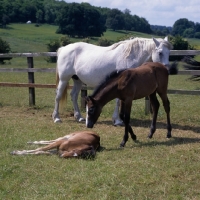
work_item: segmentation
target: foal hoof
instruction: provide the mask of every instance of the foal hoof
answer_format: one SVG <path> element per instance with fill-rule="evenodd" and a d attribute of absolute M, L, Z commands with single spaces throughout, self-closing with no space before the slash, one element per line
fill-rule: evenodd
<path fill-rule="evenodd" d="M 10 152 L 11 155 L 15 155 L 16 153 L 16 151 L 14 151 Z"/>
<path fill-rule="evenodd" d="M 54 123 L 62 123 L 61 119 L 57 118 L 55 120 L 54 118 Z"/>

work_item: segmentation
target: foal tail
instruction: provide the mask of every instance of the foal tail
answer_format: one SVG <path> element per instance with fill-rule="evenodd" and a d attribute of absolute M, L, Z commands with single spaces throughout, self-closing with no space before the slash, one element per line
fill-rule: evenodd
<path fill-rule="evenodd" d="M 59 112 L 62 113 L 64 109 L 64 104 L 65 104 L 67 100 L 67 96 L 68 84 L 67 84 L 62 94 L 59 104 Z M 56 70 L 56 88 L 58 88 L 59 81 L 59 77 L 57 69 Z"/>

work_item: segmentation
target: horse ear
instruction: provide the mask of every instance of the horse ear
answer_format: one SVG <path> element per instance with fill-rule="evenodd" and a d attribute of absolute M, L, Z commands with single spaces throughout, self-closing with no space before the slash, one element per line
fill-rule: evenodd
<path fill-rule="evenodd" d="M 92 101 L 93 104 L 95 104 L 95 100 L 90 96 L 86 96 L 88 97 L 85 97 L 85 101 L 87 102 Z"/>
<path fill-rule="evenodd" d="M 85 99 L 86 103 L 87 102 L 90 100 L 89 96 L 86 96 Z"/>
<path fill-rule="evenodd" d="M 160 43 L 159 41 L 154 38 L 153 39 L 153 40 L 156 45 L 156 47 L 159 47 Z"/>
<path fill-rule="evenodd" d="M 167 35 L 164 39 L 164 40 L 168 42 L 168 37 Z"/>

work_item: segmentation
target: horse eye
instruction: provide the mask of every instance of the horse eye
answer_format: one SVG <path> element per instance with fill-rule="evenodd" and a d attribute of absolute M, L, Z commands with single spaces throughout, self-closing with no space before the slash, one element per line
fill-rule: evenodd
<path fill-rule="evenodd" d="M 90 108 L 89 109 L 88 113 L 91 114 L 95 113 L 94 112 L 94 108 L 92 107 Z"/>
<path fill-rule="evenodd" d="M 159 56 L 162 56 L 162 52 L 159 52 Z"/>

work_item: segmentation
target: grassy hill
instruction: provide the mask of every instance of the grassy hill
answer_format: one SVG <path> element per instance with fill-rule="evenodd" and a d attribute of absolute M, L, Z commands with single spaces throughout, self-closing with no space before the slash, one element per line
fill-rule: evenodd
<path fill-rule="evenodd" d="M 11 24 L 6 28 L 8 29 L 0 29 L 0 37 L 4 40 L 8 41 L 10 44 L 11 48 L 13 52 L 43 52 L 47 51 L 46 44 L 50 42 L 50 40 L 58 39 L 63 35 L 61 34 L 56 34 L 57 26 L 50 25 L 44 24 L 39 27 L 36 27 L 35 24 Z M 103 37 L 104 37 L 115 42 L 116 42 L 118 38 L 122 37 L 125 35 L 130 34 L 133 36 L 150 38 L 152 35 L 145 34 L 137 32 L 115 31 L 108 30 L 104 35 Z M 96 43 L 98 39 L 97 37 L 93 37 L 92 39 L 91 37 L 90 43 Z M 78 41 L 83 40 L 83 38 L 71 38 L 71 40 L 75 42 Z"/>
<path fill-rule="evenodd" d="M 0 29 L 0 37 L 8 42 L 9 42 L 12 51 L 15 52 L 43 52 L 47 51 L 47 49 L 46 44 L 50 42 L 51 40 L 58 39 L 64 35 L 60 34 L 56 34 L 56 31 L 58 27 L 53 25 L 44 24 L 38 27 L 35 26 L 35 24 L 11 24 L 6 28 L 8 29 Z M 151 38 L 153 35 L 141 33 L 140 32 L 122 31 L 117 31 L 107 30 L 107 32 L 105 32 L 103 37 L 107 38 L 113 42 L 117 42 L 119 38 L 120 38 L 128 34 L 131 34 L 131 36 L 136 37 L 140 37 Z M 189 43 L 194 46 L 198 49 L 200 49 L 200 40 L 196 39 L 188 39 Z M 90 43 L 97 43 L 98 37 L 94 37 L 90 39 Z M 75 42 L 83 40 L 83 38 L 71 38 L 72 41 Z"/>

